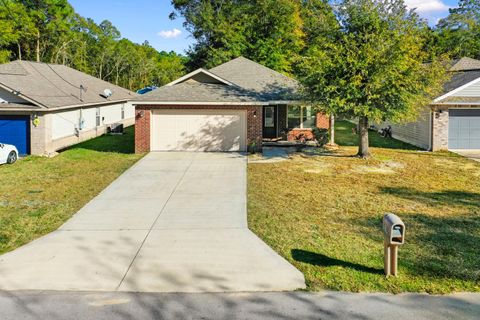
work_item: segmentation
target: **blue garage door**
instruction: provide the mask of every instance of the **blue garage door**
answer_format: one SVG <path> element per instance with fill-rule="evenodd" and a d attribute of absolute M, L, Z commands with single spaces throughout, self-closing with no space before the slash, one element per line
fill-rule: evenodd
<path fill-rule="evenodd" d="M 480 149 L 480 109 L 449 109 L 449 134 L 448 145 L 449 149 Z"/>
<path fill-rule="evenodd" d="M 30 153 L 30 122 L 28 116 L 8 116 L 0 115 L 0 143 L 11 144 L 15 146 L 18 150 L 20 155 L 25 155 Z"/>

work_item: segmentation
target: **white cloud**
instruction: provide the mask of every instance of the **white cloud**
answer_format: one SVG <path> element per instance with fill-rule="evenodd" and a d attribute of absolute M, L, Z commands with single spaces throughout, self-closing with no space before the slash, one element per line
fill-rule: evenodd
<path fill-rule="evenodd" d="M 446 11 L 450 8 L 441 0 L 405 0 L 406 6 L 412 9 L 416 7 L 416 11 L 421 14 L 426 14 L 434 12 L 441 12 Z"/>
<path fill-rule="evenodd" d="M 176 28 L 175 28 L 171 30 L 163 30 L 158 33 L 159 36 L 163 38 L 168 39 L 176 38 L 182 34 L 182 31 Z"/>

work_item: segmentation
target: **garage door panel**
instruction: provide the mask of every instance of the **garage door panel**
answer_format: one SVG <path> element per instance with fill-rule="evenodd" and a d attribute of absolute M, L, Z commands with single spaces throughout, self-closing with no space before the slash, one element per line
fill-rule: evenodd
<path fill-rule="evenodd" d="M 30 120 L 28 116 L 8 116 L 0 115 L 0 143 L 10 144 L 15 145 L 21 155 L 25 155 L 30 153 Z"/>
<path fill-rule="evenodd" d="M 479 111 L 478 109 L 468 110 L 462 109 L 460 110 L 454 110 L 450 111 L 449 124 L 449 149 L 480 149 L 480 116 L 478 116 Z"/>
<path fill-rule="evenodd" d="M 246 120 L 245 111 L 227 110 L 159 110 L 154 112 L 153 118 L 152 143 L 152 150 L 157 151 L 245 151 L 246 125 Z"/>

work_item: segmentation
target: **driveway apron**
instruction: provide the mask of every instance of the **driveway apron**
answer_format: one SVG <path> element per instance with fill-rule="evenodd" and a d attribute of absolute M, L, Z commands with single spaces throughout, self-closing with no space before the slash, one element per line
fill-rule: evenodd
<path fill-rule="evenodd" d="M 277 254 L 248 229 L 246 211 L 246 156 L 235 153 L 150 153 L 121 176 L 77 213 L 58 230 L 0 257 L 0 290 L 68 290 L 91 291 L 179 292 L 285 291 L 306 287 L 303 275 Z"/>

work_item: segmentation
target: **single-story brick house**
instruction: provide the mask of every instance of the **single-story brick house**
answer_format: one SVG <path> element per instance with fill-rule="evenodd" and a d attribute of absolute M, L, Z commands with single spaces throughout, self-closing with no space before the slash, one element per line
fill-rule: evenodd
<path fill-rule="evenodd" d="M 454 62 L 449 70 L 452 74 L 450 80 L 444 85 L 444 93 L 425 108 L 417 121 L 402 125 L 392 125 L 393 137 L 425 149 L 434 151 L 445 150 L 480 149 L 480 61 L 469 58 L 462 58 Z M 385 122 L 382 126 L 389 124 Z"/>
<path fill-rule="evenodd" d="M 243 57 L 239 57 L 209 70 L 199 69 L 184 76 L 164 86 L 143 95 L 132 101 L 136 109 L 136 133 L 135 142 L 136 152 L 183 150 L 188 151 L 245 151 L 255 142 L 256 149 L 260 149 L 264 140 L 293 139 L 301 134 L 311 137 L 313 127 L 329 128 L 329 119 L 325 115 L 314 112 L 310 106 L 304 106 L 298 98 L 298 85 L 297 81 Z"/>
<path fill-rule="evenodd" d="M 48 155 L 58 150 L 105 133 L 108 127 L 114 123 L 121 123 L 126 126 L 134 124 L 134 107 L 128 102 L 137 95 L 128 90 L 83 73 L 63 65 L 41 63 L 26 61 L 15 61 L 0 65 L 0 143 L 12 144 L 16 146 L 20 154 Z"/>

